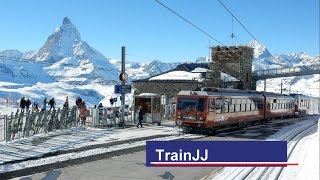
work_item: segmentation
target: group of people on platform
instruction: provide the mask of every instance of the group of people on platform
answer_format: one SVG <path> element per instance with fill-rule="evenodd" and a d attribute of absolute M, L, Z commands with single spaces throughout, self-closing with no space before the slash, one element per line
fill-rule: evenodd
<path fill-rule="evenodd" d="M 21 111 L 25 111 L 25 109 L 27 113 L 30 109 L 30 105 L 32 104 L 32 106 L 31 110 L 34 112 L 38 112 L 39 110 L 39 106 L 38 102 L 34 101 L 33 104 L 29 98 L 22 97 L 20 100 L 20 105 Z M 48 101 L 47 98 L 44 98 L 42 106 L 41 111 L 43 111 L 47 110 L 47 105 L 49 105 L 49 110 L 55 109 L 56 103 L 54 98 L 53 98 Z M 66 100 L 63 106 L 65 109 L 65 107 L 69 107 L 68 99 L 68 95 L 66 98 Z"/>
<path fill-rule="evenodd" d="M 90 117 L 90 111 L 87 109 L 85 101 L 84 101 L 79 97 L 77 97 L 75 103 L 79 111 L 80 121 L 81 119 L 81 124 L 85 125 L 86 123 L 86 117 Z M 33 104 L 29 98 L 22 97 L 20 101 L 20 105 L 21 111 L 25 111 L 25 109 L 27 113 L 30 109 L 30 106 L 32 103 L 32 108 L 31 110 L 34 112 L 39 112 L 39 104 L 35 101 L 34 100 Z M 56 103 L 54 98 L 51 98 L 48 102 L 47 98 L 44 98 L 42 106 L 41 111 L 43 111 L 47 110 L 47 105 L 49 105 L 49 111 L 55 109 Z M 145 113 L 141 105 L 139 106 L 138 121 L 137 127 L 141 126 L 142 127 L 143 116 Z M 99 103 L 98 107 L 95 104 L 94 108 L 98 108 L 99 111 L 99 116 L 103 116 L 103 107 L 102 103 Z M 63 104 L 63 108 L 69 108 L 69 103 L 68 96 L 67 96 L 64 103 Z"/>

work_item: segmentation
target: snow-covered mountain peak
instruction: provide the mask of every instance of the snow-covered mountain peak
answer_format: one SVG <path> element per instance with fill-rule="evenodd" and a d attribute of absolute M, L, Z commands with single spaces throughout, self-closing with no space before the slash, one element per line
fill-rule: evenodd
<path fill-rule="evenodd" d="M 299 59 L 297 58 L 301 59 L 305 59 L 309 58 L 307 59 L 313 58 L 311 57 L 307 54 L 303 52 L 299 52 L 301 53 L 294 53 L 290 55 L 293 59 L 294 58 Z"/>
<path fill-rule="evenodd" d="M 69 18 L 68 17 L 64 17 L 63 21 L 63 25 L 70 24 L 72 24 Z"/>
<path fill-rule="evenodd" d="M 81 37 L 79 32 L 75 26 L 71 22 L 66 16 L 63 20 L 63 21 L 62 25 L 57 28 L 56 29 L 53 34 L 48 37 L 47 40 L 42 48 L 35 54 L 30 58 L 37 60 L 38 61 L 44 61 L 55 62 L 63 58 L 72 56 L 74 47 L 80 42 L 81 42 Z"/>
<path fill-rule="evenodd" d="M 272 55 L 269 51 L 265 46 L 260 44 L 258 41 L 254 40 L 250 41 L 247 45 L 247 46 L 254 48 L 254 57 L 261 58 L 261 59 L 267 57 L 271 57 Z"/>

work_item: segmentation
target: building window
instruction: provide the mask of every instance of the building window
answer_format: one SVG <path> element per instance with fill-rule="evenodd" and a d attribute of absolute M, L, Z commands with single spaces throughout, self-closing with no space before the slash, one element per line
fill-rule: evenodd
<path fill-rule="evenodd" d="M 167 95 L 163 94 L 161 96 L 161 105 L 166 105 L 166 96 Z"/>

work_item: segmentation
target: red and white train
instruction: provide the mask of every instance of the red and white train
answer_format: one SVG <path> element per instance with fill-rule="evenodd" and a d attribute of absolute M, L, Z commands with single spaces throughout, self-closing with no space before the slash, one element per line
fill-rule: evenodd
<path fill-rule="evenodd" d="M 183 127 L 193 129 L 197 128 L 214 129 L 218 127 L 222 127 L 237 124 L 244 124 L 255 121 L 266 121 L 281 118 L 297 116 L 315 115 L 319 115 L 320 102 L 318 98 L 302 95 L 295 94 L 293 95 L 287 95 L 264 92 L 239 90 L 227 89 L 207 88 L 207 90 L 201 91 L 182 91 L 177 94 L 176 114 L 175 119 L 177 124 Z"/>

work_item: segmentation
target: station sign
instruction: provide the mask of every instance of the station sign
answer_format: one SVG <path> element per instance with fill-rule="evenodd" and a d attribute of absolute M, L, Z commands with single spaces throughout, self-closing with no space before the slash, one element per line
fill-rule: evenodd
<path fill-rule="evenodd" d="M 131 93 L 131 85 L 115 85 L 114 88 L 114 93 L 119 94 L 126 93 L 124 94 Z"/>

